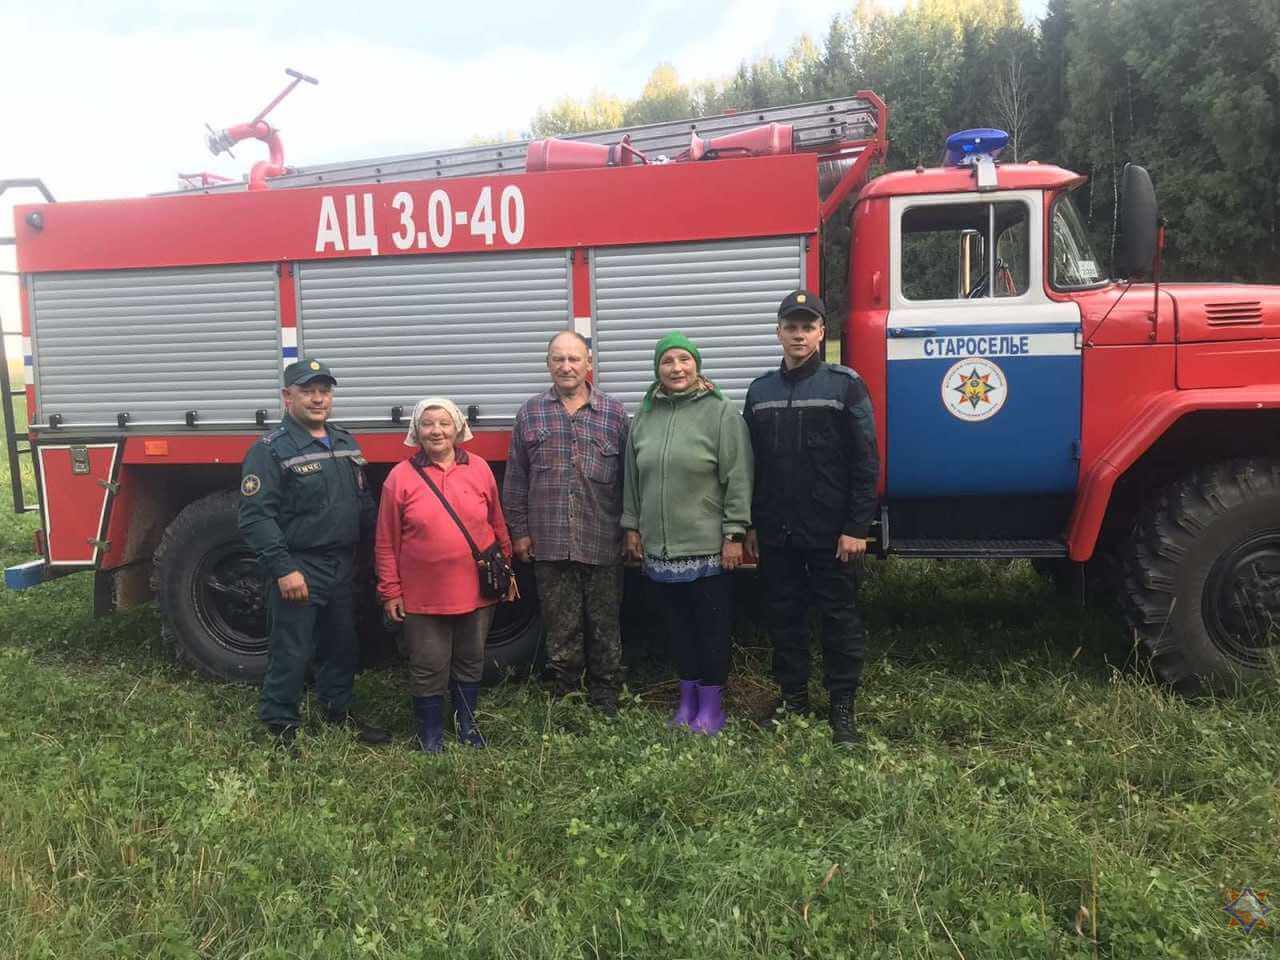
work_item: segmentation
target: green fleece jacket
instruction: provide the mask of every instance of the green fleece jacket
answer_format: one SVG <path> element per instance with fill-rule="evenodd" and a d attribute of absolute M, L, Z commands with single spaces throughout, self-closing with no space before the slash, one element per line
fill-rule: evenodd
<path fill-rule="evenodd" d="M 673 399 L 660 392 L 654 395 L 651 409 L 635 415 L 626 447 L 622 527 L 640 532 L 645 554 L 666 558 L 719 554 L 725 534 L 744 534 L 749 525 L 754 471 L 751 445 L 745 421 L 729 401 L 704 388 Z"/>

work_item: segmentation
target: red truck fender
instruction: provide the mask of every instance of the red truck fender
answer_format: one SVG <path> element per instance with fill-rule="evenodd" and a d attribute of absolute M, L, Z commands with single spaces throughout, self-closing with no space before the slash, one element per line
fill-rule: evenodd
<path fill-rule="evenodd" d="M 1121 432 L 1094 462 L 1082 480 L 1067 530 L 1070 560 L 1081 562 L 1088 560 L 1093 554 L 1115 483 L 1152 445 L 1182 417 L 1191 413 L 1209 410 L 1256 410 L 1280 408 L 1280 386 L 1251 386 L 1226 391 L 1170 390 L 1157 394 L 1125 431 Z"/>

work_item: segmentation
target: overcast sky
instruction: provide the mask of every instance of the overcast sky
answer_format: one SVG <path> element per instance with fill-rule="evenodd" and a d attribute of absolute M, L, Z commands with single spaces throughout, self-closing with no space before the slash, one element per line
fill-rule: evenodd
<path fill-rule="evenodd" d="M 783 53 L 802 32 L 821 39 L 833 15 L 852 9 L 850 0 L 639 0 L 572 3 L 562 0 L 451 2 L 204 0 L 200 2 L 0 0 L 0 177 L 40 176 L 60 201 L 135 196 L 176 188 L 178 172 L 207 170 L 238 177 L 266 152 L 256 141 L 238 146 L 235 159 L 211 157 L 204 144 L 204 123 L 220 128 L 251 119 L 286 83 L 285 66 L 315 75 L 321 85 L 300 87 L 269 117 L 281 130 L 287 162 L 301 164 L 372 157 L 461 145 L 471 136 L 525 131 L 536 110 L 565 95 L 584 96 L 594 88 L 626 98 L 637 96 L 654 66 L 669 60 L 685 81 L 728 76 L 744 58 Z M 10 202 L 0 197 L 0 233 L 11 234 Z M 1041 16 L 1045 0 L 1022 0 L 1027 17 Z M 8 291 L 0 288 L 0 313 L 12 330 Z M 9 250 L 0 246 L 0 269 L 11 269 Z"/>

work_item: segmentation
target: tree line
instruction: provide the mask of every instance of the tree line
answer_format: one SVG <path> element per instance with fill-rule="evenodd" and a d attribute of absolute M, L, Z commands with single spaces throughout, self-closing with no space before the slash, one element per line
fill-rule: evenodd
<path fill-rule="evenodd" d="M 1016 0 L 912 0 L 898 13 L 862 0 L 846 15 L 835 17 L 821 40 L 799 36 L 785 55 L 744 62 L 730 78 L 685 84 L 669 64 L 659 65 L 634 101 L 595 91 L 580 99 L 566 98 L 536 112 L 531 132 L 540 137 L 844 96 L 862 88 L 876 91 L 889 105 L 891 150 L 878 172 L 938 163 L 947 133 L 969 127 L 998 126 L 1012 135 L 1003 159 L 1054 162 L 1090 177 L 1074 195 L 1102 260 L 1114 258 L 1119 177 L 1125 161 L 1141 162 L 1152 174 L 1168 229 L 1163 275 L 1167 278 L 1280 282 L 1280 3 L 1266 0 L 1050 0 L 1041 20 L 1025 23 Z M 826 272 L 836 300 L 843 300 L 841 272 L 848 239 L 836 236 Z"/>

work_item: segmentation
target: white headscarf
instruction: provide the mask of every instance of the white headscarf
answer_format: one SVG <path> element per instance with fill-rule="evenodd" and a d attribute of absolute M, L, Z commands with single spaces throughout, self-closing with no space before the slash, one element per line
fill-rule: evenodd
<path fill-rule="evenodd" d="M 472 439 L 473 435 L 462 412 L 451 400 L 441 397 L 428 397 L 418 402 L 415 406 L 408 431 L 403 442 L 405 446 L 417 449 L 422 447 L 418 437 L 418 425 L 423 411 L 429 408 L 438 408 L 447 411 L 450 415 L 457 431 L 454 444 L 463 443 Z"/>

